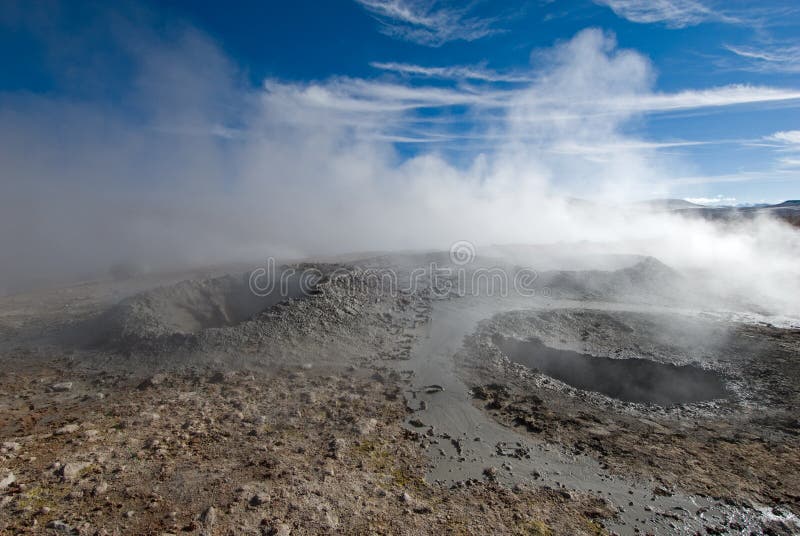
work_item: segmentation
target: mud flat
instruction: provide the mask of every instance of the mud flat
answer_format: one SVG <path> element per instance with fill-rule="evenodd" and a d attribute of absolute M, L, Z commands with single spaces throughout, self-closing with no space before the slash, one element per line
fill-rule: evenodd
<path fill-rule="evenodd" d="M 617 518 L 606 526 L 621 534 L 635 530 L 667 534 L 680 531 L 730 530 L 775 531 L 788 534 L 797 529 L 797 422 L 792 412 L 797 399 L 785 376 L 796 376 L 798 331 L 754 325 L 736 325 L 701 320 L 699 316 L 641 307 L 626 311 L 624 304 L 552 303 L 526 304 L 526 310 L 497 314 L 490 320 L 460 328 L 463 335 L 471 332 L 462 351 L 451 345 L 442 352 L 457 354 L 458 368 L 446 406 L 471 404 L 476 410 L 456 426 L 463 430 L 456 453 L 443 447 L 432 473 L 442 479 L 485 478 L 485 465 L 495 466 L 489 473 L 510 482 L 535 480 L 544 485 L 596 491 L 619 508 Z M 662 404 L 625 401 L 627 391 L 619 385 L 637 379 L 635 374 L 619 377 L 619 384 L 590 391 L 566 384 L 542 370 L 515 363 L 521 340 L 528 341 L 526 351 L 547 349 L 535 363 L 526 357 L 527 365 L 546 365 L 550 356 L 591 358 L 574 350 L 614 358 L 619 365 L 642 356 L 670 372 L 700 370 L 704 379 L 713 378 L 713 389 L 704 391 L 713 402 L 681 402 L 661 400 Z M 419 419 L 450 435 L 450 414 L 437 415 L 438 401 L 429 399 Z M 460 305 L 490 317 L 500 307 L 477 302 Z M 571 378 L 587 379 L 587 369 L 579 371 L 572 362 Z M 609 398 L 608 388 L 623 398 Z"/>

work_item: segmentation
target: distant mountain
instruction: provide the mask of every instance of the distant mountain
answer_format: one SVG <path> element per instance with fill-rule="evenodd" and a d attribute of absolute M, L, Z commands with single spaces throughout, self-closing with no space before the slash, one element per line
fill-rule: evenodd
<path fill-rule="evenodd" d="M 656 199 L 644 201 L 638 203 L 639 206 L 643 206 L 659 210 L 675 210 L 680 209 L 701 208 L 705 205 L 701 205 L 682 199 L 667 198 L 665 199 Z"/>
<path fill-rule="evenodd" d="M 693 217 L 716 221 L 732 221 L 753 218 L 761 214 L 766 214 L 783 220 L 800 228 L 800 200 L 789 200 L 776 204 L 742 204 L 735 206 L 703 205 L 682 199 L 672 198 L 654 199 L 623 205 L 603 204 L 579 198 L 570 197 L 565 200 L 571 208 L 588 211 L 599 211 L 633 209 L 658 212 L 668 212 Z"/>
<path fill-rule="evenodd" d="M 788 200 L 774 205 L 761 205 L 730 207 L 707 207 L 699 206 L 691 208 L 674 209 L 672 212 L 683 215 L 717 221 L 731 221 L 754 218 L 760 215 L 768 215 L 785 221 L 800 228 L 800 200 Z"/>
<path fill-rule="evenodd" d="M 800 200 L 788 200 L 778 204 L 769 206 L 772 208 L 800 208 Z"/>

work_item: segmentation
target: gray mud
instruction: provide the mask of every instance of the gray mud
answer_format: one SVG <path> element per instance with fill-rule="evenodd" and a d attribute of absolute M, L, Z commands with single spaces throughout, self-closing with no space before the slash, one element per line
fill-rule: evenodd
<path fill-rule="evenodd" d="M 434 302 L 430 322 L 403 368 L 413 371 L 413 384 L 407 395 L 409 406 L 415 411 L 407 423 L 408 427 L 420 433 L 431 462 L 427 478 L 440 483 L 456 487 L 469 486 L 471 482 L 489 479 L 512 485 L 547 486 L 557 489 L 595 494 L 609 502 L 617 512 L 616 518 L 605 526 L 618 534 L 648 533 L 665 534 L 704 532 L 710 527 L 736 527 L 743 533 L 760 532 L 769 520 L 769 508 L 745 507 L 724 501 L 664 488 L 655 479 L 627 478 L 611 473 L 593 457 L 572 452 L 563 446 L 533 439 L 501 424 L 473 404 L 473 394 L 457 373 L 454 356 L 462 347 L 465 337 L 474 331 L 481 321 L 498 313 L 523 306 L 540 310 L 568 307 L 592 308 L 624 311 L 632 306 L 579 302 L 559 302 L 548 300 L 501 301 L 477 298 Z"/>

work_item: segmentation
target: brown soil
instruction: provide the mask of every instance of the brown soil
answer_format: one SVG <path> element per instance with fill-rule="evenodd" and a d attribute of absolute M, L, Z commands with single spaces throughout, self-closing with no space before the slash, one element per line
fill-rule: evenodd
<path fill-rule="evenodd" d="M 388 372 L 283 369 L 268 373 L 234 373 L 160 374 L 142 382 L 127 376 L 79 373 L 55 364 L 2 375 L 0 387 L 2 466 L 13 473 L 17 480 L 3 491 L 0 533 L 56 533 L 58 528 L 78 534 L 344 534 L 473 534 L 595 534 L 600 531 L 594 520 L 609 514 L 608 506 L 598 499 L 543 489 L 509 489 L 487 482 L 452 490 L 424 483 L 426 461 L 413 434 L 400 426 L 407 412 L 401 393 L 404 378 Z M 71 390 L 57 393 L 48 387 L 59 380 L 73 383 Z"/>

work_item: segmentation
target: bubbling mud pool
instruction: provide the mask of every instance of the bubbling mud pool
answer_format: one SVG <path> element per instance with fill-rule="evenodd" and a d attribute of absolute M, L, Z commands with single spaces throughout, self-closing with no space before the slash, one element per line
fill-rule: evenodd
<path fill-rule="evenodd" d="M 719 373 L 690 365 L 665 364 L 641 358 L 619 359 L 598 356 L 548 347 L 536 338 L 524 341 L 498 336 L 492 340 L 512 362 L 526 366 L 578 389 L 597 392 L 625 402 L 650 403 L 665 406 L 709 401 L 728 397 L 730 393 L 726 390 L 724 377 Z"/>

